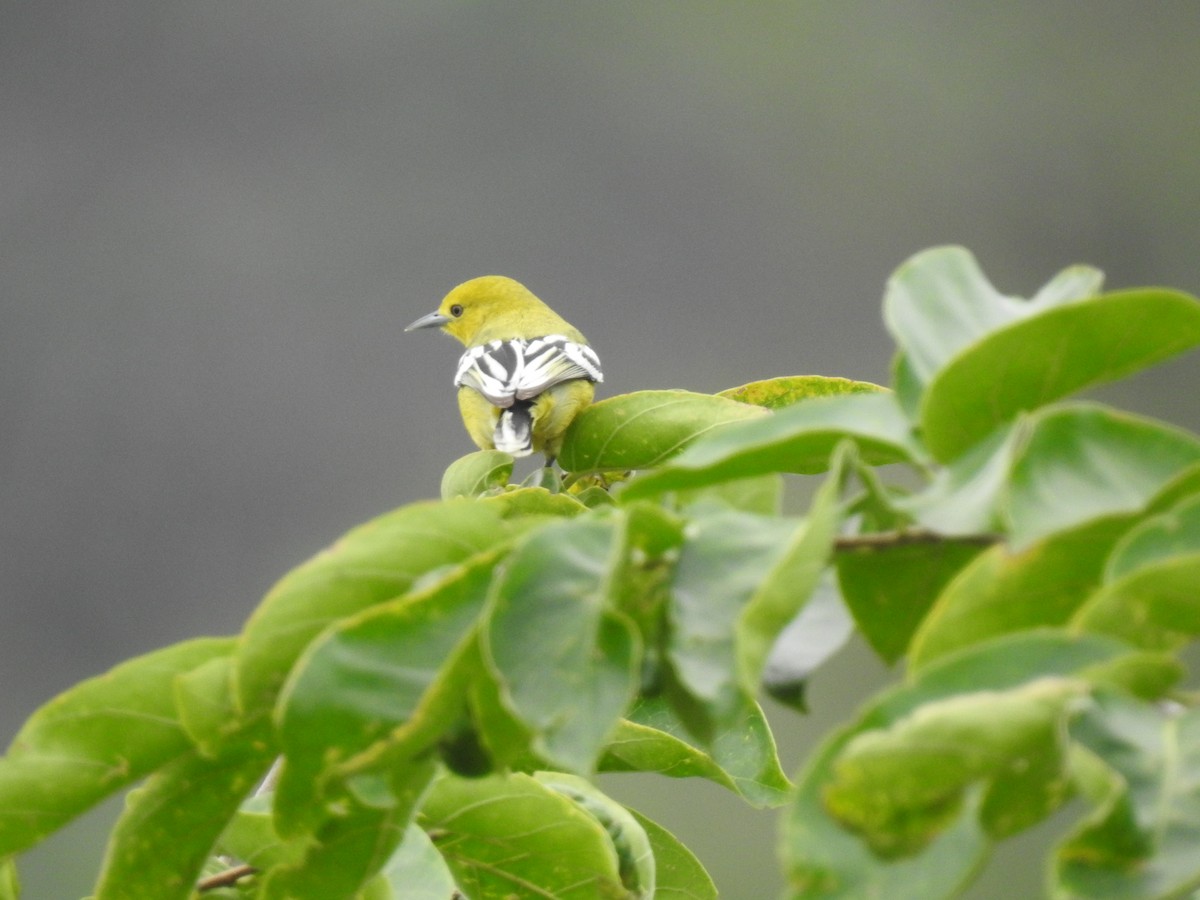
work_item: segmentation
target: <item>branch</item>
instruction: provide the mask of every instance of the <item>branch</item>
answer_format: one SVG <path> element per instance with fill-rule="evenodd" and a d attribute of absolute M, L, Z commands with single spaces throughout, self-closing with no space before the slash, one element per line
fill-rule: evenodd
<path fill-rule="evenodd" d="M 244 864 L 234 866 L 199 880 L 196 885 L 197 892 L 201 893 L 221 888 L 235 885 L 240 879 L 255 874 L 258 870 L 252 866 Z"/>
<path fill-rule="evenodd" d="M 876 550 L 909 545 L 958 544 L 988 546 L 1004 541 L 1003 536 L 998 534 L 975 534 L 950 536 L 927 530 L 913 529 L 902 531 L 843 536 L 835 538 L 834 547 L 836 551 Z"/>

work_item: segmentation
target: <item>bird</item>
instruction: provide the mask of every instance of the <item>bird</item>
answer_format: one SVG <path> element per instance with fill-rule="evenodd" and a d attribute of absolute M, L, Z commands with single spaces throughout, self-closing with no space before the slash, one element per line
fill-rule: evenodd
<path fill-rule="evenodd" d="M 603 381 L 600 360 L 581 332 L 556 313 L 520 282 L 504 276 L 490 275 L 471 279 L 453 288 L 434 311 L 412 322 L 404 331 L 437 328 L 461 342 L 466 348 L 459 360 L 454 380 L 460 412 L 469 436 L 481 450 L 497 449 L 518 458 L 541 452 L 548 470 L 555 465 L 568 425 L 593 401 L 595 385 Z"/>

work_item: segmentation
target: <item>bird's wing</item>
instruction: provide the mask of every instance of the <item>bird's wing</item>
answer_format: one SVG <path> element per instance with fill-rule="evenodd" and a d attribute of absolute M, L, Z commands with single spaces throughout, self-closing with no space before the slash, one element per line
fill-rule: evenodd
<path fill-rule="evenodd" d="M 585 379 L 595 382 L 603 381 L 599 358 L 591 348 L 560 334 L 530 339 L 497 340 L 467 350 L 460 359 L 455 381 L 456 386 L 467 385 L 478 391 L 494 405 L 507 408 L 516 400 L 526 400 L 535 397 L 556 384 L 575 379 Z"/>

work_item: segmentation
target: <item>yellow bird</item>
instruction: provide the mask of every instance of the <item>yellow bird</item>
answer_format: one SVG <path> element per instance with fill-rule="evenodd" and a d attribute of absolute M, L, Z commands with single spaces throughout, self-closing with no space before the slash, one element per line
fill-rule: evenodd
<path fill-rule="evenodd" d="M 555 462 L 569 423 L 592 402 L 595 384 L 603 380 L 599 359 L 584 336 L 519 282 L 502 276 L 485 276 L 462 283 L 448 293 L 436 310 L 410 324 L 405 331 L 436 327 L 460 341 L 467 349 L 460 358 L 455 378 L 461 415 L 471 439 L 482 449 L 497 449 L 518 457 L 538 452 L 545 455 L 547 468 Z"/>

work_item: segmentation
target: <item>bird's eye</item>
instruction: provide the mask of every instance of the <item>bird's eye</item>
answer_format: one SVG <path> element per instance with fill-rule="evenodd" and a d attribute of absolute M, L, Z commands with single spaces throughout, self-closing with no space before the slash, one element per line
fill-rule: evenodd
<path fill-rule="evenodd" d="M 463 313 L 463 306 L 456 304 L 450 307 L 450 312 L 452 316 L 456 317 L 460 317 Z"/>

